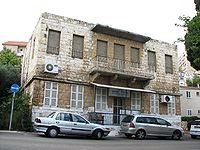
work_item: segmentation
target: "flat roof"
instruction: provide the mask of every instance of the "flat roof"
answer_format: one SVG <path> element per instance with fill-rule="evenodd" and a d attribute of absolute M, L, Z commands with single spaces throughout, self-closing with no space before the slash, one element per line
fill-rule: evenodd
<path fill-rule="evenodd" d="M 91 30 L 94 32 L 100 33 L 108 35 L 117 37 L 126 39 L 131 40 L 137 41 L 138 42 L 145 43 L 151 39 L 150 37 L 141 35 L 139 34 L 134 33 L 119 29 L 113 28 L 111 27 L 98 24 Z"/>

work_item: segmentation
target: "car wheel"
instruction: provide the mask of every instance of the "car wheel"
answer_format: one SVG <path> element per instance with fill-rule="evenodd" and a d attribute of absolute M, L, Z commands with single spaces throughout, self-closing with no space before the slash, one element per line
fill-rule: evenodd
<path fill-rule="evenodd" d="M 94 130 L 93 137 L 96 139 L 101 139 L 103 136 L 103 132 L 100 130 L 96 130 L 95 132 Z"/>
<path fill-rule="evenodd" d="M 181 137 L 181 132 L 178 130 L 177 130 L 173 132 L 172 139 L 177 140 L 179 140 Z"/>
<path fill-rule="evenodd" d="M 47 135 L 52 138 L 57 137 L 58 133 L 58 129 L 55 127 L 50 127 L 47 131 Z"/>
<path fill-rule="evenodd" d="M 191 135 L 191 138 L 196 139 L 196 135 Z"/>
<path fill-rule="evenodd" d="M 131 138 L 132 136 L 132 134 L 125 133 L 125 135 L 127 138 Z"/>
<path fill-rule="evenodd" d="M 139 139 L 144 139 L 146 135 L 145 131 L 143 130 L 138 130 L 136 133 L 136 138 Z"/>

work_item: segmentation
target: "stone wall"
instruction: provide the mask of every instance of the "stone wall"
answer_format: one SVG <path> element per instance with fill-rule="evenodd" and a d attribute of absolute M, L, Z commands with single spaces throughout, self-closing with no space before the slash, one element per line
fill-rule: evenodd
<path fill-rule="evenodd" d="M 92 66 L 94 65 L 92 60 L 96 55 L 96 50 L 97 40 L 103 40 L 108 41 L 108 52 L 107 50 L 108 57 L 113 58 L 114 52 L 114 43 L 125 45 L 125 61 L 130 61 L 130 47 L 140 48 L 140 66 L 139 70 L 145 71 L 148 70 L 148 58 L 147 54 L 148 50 L 156 52 L 156 66 L 157 70 L 154 74 L 155 78 L 149 81 L 144 88 L 152 90 L 159 94 L 176 96 L 176 108 L 177 114 L 180 114 L 180 104 L 178 78 L 178 62 L 177 49 L 175 45 L 152 39 L 145 44 L 133 41 L 114 37 L 102 34 L 92 32 L 91 30 L 95 25 L 90 23 L 47 13 L 43 13 L 38 22 L 28 44 L 24 57 L 22 73 L 23 83 L 24 89 L 31 94 L 35 113 L 38 114 L 42 109 L 46 112 L 49 110 L 56 110 L 58 109 L 72 111 L 70 108 L 71 84 L 81 84 L 85 85 L 84 92 L 84 107 L 81 113 L 85 113 L 89 111 L 94 111 L 94 91 L 93 86 L 90 85 L 90 71 Z M 44 90 L 44 81 L 50 81 L 59 82 L 58 108 L 43 108 Z M 51 54 L 46 53 L 49 29 L 54 30 L 61 31 L 60 46 L 59 55 Z M 83 59 L 73 58 L 72 55 L 72 48 L 73 34 L 84 36 L 84 40 Z M 144 83 L 139 80 L 136 81 L 130 86 L 128 80 L 124 79 L 118 79 L 112 82 L 112 85 L 128 87 L 128 86 L 135 88 L 143 88 Z M 59 68 L 58 74 L 50 74 L 44 72 L 45 62 L 46 59 L 50 59 L 58 64 Z M 146 93 L 142 93 L 142 113 L 150 113 L 150 94 Z M 165 74 L 165 54 L 172 56 L 173 62 L 173 74 Z M 110 84 L 111 82 L 110 78 L 100 76 L 94 82 L 105 84 Z M 113 112 L 113 97 L 108 97 L 107 112 Z M 167 113 L 167 106 L 164 104 L 160 104 L 160 111 L 163 115 Z M 125 103 L 125 105 L 130 107 L 130 98 Z M 110 116 L 104 116 L 108 118 Z"/>

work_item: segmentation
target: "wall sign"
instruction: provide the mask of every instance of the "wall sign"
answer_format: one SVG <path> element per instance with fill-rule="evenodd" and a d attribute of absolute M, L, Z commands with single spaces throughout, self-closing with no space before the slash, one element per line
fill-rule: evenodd
<path fill-rule="evenodd" d="M 109 88 L 109 96 L 120 97 L 129 98 L 130 96 L 130 91 L 129 90 L 119 89 Z"/>

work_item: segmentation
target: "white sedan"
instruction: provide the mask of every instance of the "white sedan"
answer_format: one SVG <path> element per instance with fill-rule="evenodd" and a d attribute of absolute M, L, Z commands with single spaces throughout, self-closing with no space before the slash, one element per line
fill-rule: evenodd
<path fill-rule="evenodd" d="M 46 136 L 51 137 L 55 137 L 59 134 L 78 135 L 79 135 L 91 136 L 97 139 L 101 139 L 102 137 L 107 136 L 110 132 L 111 131 L 110 128 L 107 128 L 102 125 L 91 123 L 83 117 L 77 114 L 75 114 L 67 112 L 53 112 L 47 117 L 37 117 L 34 122 L 34 127 L 36 132 L 41 132 L 45 134 Z"/>

